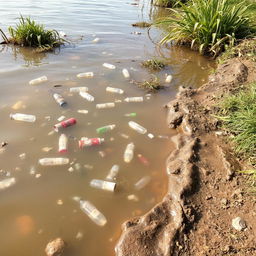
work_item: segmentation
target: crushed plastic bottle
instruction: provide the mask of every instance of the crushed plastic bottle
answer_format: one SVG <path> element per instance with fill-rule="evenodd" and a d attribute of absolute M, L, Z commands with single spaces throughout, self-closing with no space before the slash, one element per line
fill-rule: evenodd
<path fill-rule="evenodd" d="M 115 103 L 111 102 L 108 103 L 96 104 L 96 109 L 104 109 L 111 108 L 115 107 Z"/>
<path fill-rule="evenodd" d="M 43 159 L 39 159 L 39 161 L 38 161 L 40 165 L 47 166 L 65 165 L 69 163 L 69 159 L 67 158 L 41 158 Z"/>
<path fill-rule="evenodd" d="M 104 142 L 104 138 L 90 138 L 82 137 L 79 141 L 79 148 L 81 148 L 93 146 L 99 145 L 103 143 Z"/>
<path fill-rule="evenodd" d="M 137 113 L 133 112 L 132 113 L 128 113 L 123 116 L 127 117 L 136 117 L 137 115 Z"/>
<path fill-rule="evenodd" d="M 123 76 L 126 78 L 130 78 L 130 75 L 128 70 L 124 68 L 122 71 Z"/>
<path fill-rule="evenodd" d="M 126 148 L 124 154 L 124 162 L 129 163 L 132 161 L 134 154 L 134 150 L 135 146 L 134 143 L 129 143 Z"/>
<path fill-rule="evenodd" d="M 94 74 L 93 72 L 84 72 L 86 73 L 81 73 L 77 74 L 77 77 L 80 78 L 91 78 L 95 75 Z"/>
<path fill-rule="evenodd" d="M 14 120 L 28 122 L 35 122 L 36 120 L 36 116 L 32 115 L 24 114 L 20 113 L 16 113 L 14 114 L 10 114 L 10 118 Z"/>
<path fill-rule="evenodd" d="M 44 82 L 48 80 L 46 76 L 42 76 L 40 77 L 39 77 L 30 81 L 29 82 L 30 85 L 34 85 Z"/>
<path fill-rule="evenodd" d="M 59 123 L 54 125 L 54 129 L 57 133 L 58 132 L 60 128 L 65 128 L 76 124 L 76 122 L 77 122 L 75 118 L 71 118 L 69 119 L 68 119 Z"/>
<path fill-rule="evenodd" d="M 70 90 L 70 92 L 73 92 L 78 93 L 82 91 L 83 92 L 87 92 L 88 91 L 88 87 L 71 87 Z"/>
<path fill-rule="evenodd" d="M 54 93 L 53 96 L 55 100 L 61 107 L 66 105 L 67 104 L 63 97 L 59 94 L 58 93 Z"/>
<path fill-rule="evenodd" d="M 99 189 L 108 191 L 113 192 L 114 192 L 114 191 L 116 187 L 116 183 L 108 181 L 101 180 L 97 179 L 93 179 L 92 181 L 91 179 L 90 185 L 91 187 Z"/>
<path fill-rule="evenodd" d="M 171 83 L 172 79 L 173 79 L 172 75 L 168 75 L 166 78 L 165 82 L 167 83 Z"/>
<path fill-rule="evenodd" d="M 81 92 L 80 90 L 79 95 L 85 99 L 90 102 L 93 102 L 94 101 L 94 97 L 90 94 L 86 92 L 82 91 Z"/>
<path fill-rule="evenodd" d="M 15 184 L 16 182 L 16 180 L 13 176 L 12 178 L 7 178 L 3 180 L 0 181 L 0 190 L 3 190 Z"/>
<path fill-rule="evenodd" d="M 145 157 L 141 154 L 137 154 L 137 156 L 139 160 L 143 165 L 148 166 L 149 164 L 149 162 L 146 157 Z"/>
<path fill-rule="evenodd" d="M 143 97 L 128 97 L 124 99 L 124 101 L 129 103 L 130 102 L 143 102 Z"/>
<path fill-rule="evenodd" d="M 106 177 L 107 180 L 112 181 L 116 180 L 116 178 L 118 174 L 120 168 L 119 165 L 113 165 L 108 174 Z"/>
<path fill-rule="evenodd" d="M 131 121 L 128 122 L 129 127 L 133 129 L 138 132 L 138 133 L 143 134 L 147 133 L 147 129 L 135 122 Z"/>
<path fill-rule="evenodd" d="M 139 181 L 134 184 L 134 186 L 136 190 L 140 190 L 146 186 L 151 180 L 151 177 L 149 176 L 144 176 L 144 177 L 139 180 Z"/>
<path fill-rule="evenodd" d="M 103 67 L 110 69 L 112 69 L 112 70 L 116 68 L 115 65 L 114 65 L 107 63 L 103 63 Z"/>
<path fill-rule="evenodd" d="M 109 92 L 119 94 L 123 94 L 124 92 L 125 91 L 119 88 L 110 87 L 106 87 L 106 91 Z"/>
<path fill-rule="evenodd" d="M 61 134 L 59 138 L 59 148 L 58 152 L 61 153 L 66 153 L 67 151 L 68 138 L 65 134 Z"/>
<path fill-rule="evenodd" d="M 104 126 L 96 129 L 96 132 L 99 134 L 105 133 L 114 129 L 116 126 L 115 124 L 111 124 L 111 125 Z"/>
<path fill-rule="evenodd" d="M 147 137 L 148 136 L 151 140 L 152 139 L 155 137 L 152 133 L 148 133 Z"/>

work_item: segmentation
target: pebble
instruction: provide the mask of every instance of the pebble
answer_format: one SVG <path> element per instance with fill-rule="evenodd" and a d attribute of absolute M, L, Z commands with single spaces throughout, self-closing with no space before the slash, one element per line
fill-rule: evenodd
<path fill-rule="evenodd" d="M 232 224 L 233 228 L 234 228 L 239 231 L 240 231 L 244 230 L 247 226 L 245 221 L 240 217 L 235 217 L 237 218 L 232 219 Z"/>
<path fill-rule="evenodd" d="M 49 256 L 61 256 L 64 251 L 64 250 L 66 246 L 66 244 L 62 238 L 57 238 L 53 240 L 48 243 L 45 249 L 46 255 Z"/>

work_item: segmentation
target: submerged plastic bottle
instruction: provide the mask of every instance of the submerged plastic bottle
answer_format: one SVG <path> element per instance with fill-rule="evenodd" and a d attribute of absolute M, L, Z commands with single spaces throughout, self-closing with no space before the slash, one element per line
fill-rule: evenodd
<path fill-rule="evenodd" d="M 96 132 L 99 134 L 105 133 L 114 129 L 116 126 L 115 124 L 111 124 L 111 125 L 104 126 L 96 129 Z"/>
<path fill-rule="evenodd" d="M 0 181 L 0 190 L 6 189 L 7 188 L 15 184 L 16 183 L 16 179 L 13 177 L 11 178 L 7 178 L 3 180 Z"/>
<path fill-rule="evenodd" d="M 128 122 L 129 126 L 130 127 L 136 131 L 141 134 L 143 134 L 147 133 L 147 129 L 135 122 L 131 121 Z"/>
<path fill-rule="evenodd" d="M 67 158 L 41 158 L 43 159 L 39 159 L 39 164 L 45 166 L 52 166 L 61 165 L 65 165 L 69 163 L 69 159 Z"/>
<path fill-rule="evenodd" d="M 108 103 L 96 104 L 96 108 L 98 109 L 102 109 L 111 108 L 115 107 L 115 103 L 110 102 Z"/>
<path fill-rule="evenodd" d="M 123 94 L 124 92 L 122 89 L 118 88 L 110 87 L 106 87 L 106 91 L 108 92 L 120 94 Z"/>
<path fill-rule="evenodd" d="M 29 82 L 30 85 L 34 85 L 47 81 L 47 77 L 46 76 L 42 76 L 40 77 L 39 77 L 30 81 Z"/>
<path fill-rule="evenodd" d="M 109 69 L 115 69 L 116 68 L 115 65 L 114 65 L 107 63 L 103 63 L 103 67 L 105 67 Z"/>
<path fill-rule="evenodd" d="M 61 107 L 67 104 L 64 99 L 60 94 L 56 93 L 54 93 L 53 96 L 55 100 Z"/>
<path fill-rule="evenodd" d="M 104 142 L 104 138 L 90 138 L 82 137 L 79 141 L 79 147 L 81 148 L 93 146 L 99 145 L 103 143 Z"/>
<path fill-rule="evenodd" d="M 128 113 L 123 116 L 127 117 L 136 117 L 137 115 L 137 113 L 133 112 L 132 113 Z"/>
<path fill-rule="evenodd" d="M 85 99 L 90 102 L 93 102 L 94 101 L 94 97 L 88 93 L 83 91 L 81 91 L 80 90 L 79 95 Z"/>
<path fill-rule="evenodd" d="M 78 93 L 82 91 L 83 92 L 87 92 L 88 91 L 88 87 L 71 87 L 70 90 L 70 92 L 77 92 Z"/>
<path fill-rule="evenodd" d="M 150 176 L 146 176 L 144 177 L 139 180 L 139 181 L 134 184 L 135 189 L 138 190 L 142 189 L 143 188 L 150 182 L 151 178 Z"/>
<path fill-rule="evenodd" d="M 128 97 L 123 100 L 126 102 L 143 102 L 143 97 Z"/>
<path fill-rule="evenodd" d="M 36 117 L 33 115 L 24 114 L 20 113 L 16 113 L 14 114 L 10 114 L 10 118 L 14 120 L 28 122 L 34 122 L 36 121 Z"/>
<path fill-rule="evenodd" d="M 165 82 L 167 83 L 171 83 L 172 79 L 173 79 L 172 75 L 168 75 L 166 78 Z"/>
<path fill-rule="evenodd" d="M 65 134 L 61 134 L 59 138 L 59 148 L 58 152 L 61 153 L 66 153 L 67 151 L 68 138 Z"/>
<path fill-rule="evenodd" d="M 76 122 L 77 122 L 75 118 L 71 118 L 66 120 L 65 120 L 59 123 L 54 125 L 54 129 L 57 133 L 58 132 L 60 128 L 65 128 L 76 124 Z"/>
<path fill-rule="evenodd" d="M 107 180 L 112 181 L 116 179 L 116 177 L 118 174 L 120 168 L 119 165 L 113 165 L 108 174 L 106 178 Z"/>
<path fill-rule="evenodd" d="M 126 78 L 130 78 L 130 75 L 128 70 L 124 68 L 122 71 L 124 77 Z"/>
<path fill-rule="evenodd" d="M 84 72 L 86 73 L 81 73 L 77 74 L 77 77 L 80 78 L 91 78 L 95 75 L 94 74 L 93 72 Z"/>
<path fill-rule="evenodd" d="M 132 161 L 134 154 L 134 150 L 135 146 L 134 143 L 129 143 L 126 148 L 124 154 L 124 162 L 129 163 Z"/>
<path fill-rule="evenodd" d="M 91 179 L 90 185 L 91 187 L 104 190 L 112 192 L 115 190 L 116 184 L 116 183 L 108 181 L 101 180 L 97 179 L 93 179 L 92 181 Z"/>

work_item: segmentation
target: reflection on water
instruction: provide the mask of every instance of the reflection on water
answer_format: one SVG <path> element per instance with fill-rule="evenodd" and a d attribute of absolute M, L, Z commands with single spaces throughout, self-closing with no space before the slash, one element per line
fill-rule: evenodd
<path fill-rule="evenodd" d="M 160 48 L 149 40 L 146 29 L 132 28 L 131 24 L 142 18 L 140 6 L 131 5 L 134 1 L 108 0 L 100 3 L 96 0 L 86 1 L 77 0 L 49 1 L 1 1 L 1 25 L 6 32 L 7 25 L 13 25 L 15 19 L 19 14 L 30 15 L 48 28 L 65 31 L 69 38 L 77 40 L 75 44 L 61 48 L 61 52 L 33 54 L 29 49 L 0 45 L 0 69 L 0 111 L 2 120 L 0 132 L 0 142 L 5 141 L 9 144 L 0 151 L 0 180 L 10 177 L 15 177 L 17 183 L 5 190 L 0 190 L 0 234 L 1 240 L 0 255 L 17 256 L 45 256 L 44 249 L 48 241 L 60 236 L 69 244 L 66 255 L 79 256 L 86 255 L 114 256 L 114 246 L 120 234 L 121 223 L 131 217 L 143 214 L 160 201 L 166 191 L 165 160 L 172 149 L 172 144 L 169 138 L 177 132 L 168 130 L 166 125 L 164 104 L 175 96 L 178 85 L 199 86 L 207 79 L 208 69 L 211 65 L 208 60 L 182 48 Z M 147 98 L 146 92 L 136 87 L 123 77 L 122 68 L 128 69 L 132 79 L 141 81 L 152 76 L 140 66 L 140 62 L 153 56 L 166 57 L 169 65 L 166 69 L 154 74 L 163 82 L 167 74 L 173 74 L 173 81 L 169 87 Z M 58 148 L 59 133 L 53 132 L 53 127 L 61 116 L 77 118 L 77 124 L 62 131 L 69 137 L 68 152 L 65 156 L 69 158 L 70 164 L 66 166 L 48 167 L 38 165 L 38 158 L 59 157 Z M 108 222 L 104 227 L 96 226 L 80 209 L 78 203 L 71 199 L 74 195 L 90 201 L 104 214 Z M 113 164 L 119 164 L 120 170 L 117 179 L 117 189 L 115 193 L 98 190 L 89 186 L 91 179 L 105 179 Z M 102 145 L 81 150 L 78 146 L 78 140 L 82 137 L 97 137 L 96 129 L 109 124 L 115 124 L 117 128 L 101 136 L 106 140 Z M 95 96 L 95 102 L 88 102 L 76 93 L 70 93 L 69 89 L 75 86 L 85 86 L 89 88 L 89 93 Z M 17 112 L 36 115 L 37 119 L 35 123 L 26 123 L 10 120 L 9 115 Z M 135 121 L 147 128 L 149 132 L 155 135 L 153 139 L 135 132 L 128 125 L 128 121 Z M 133 142 L 135 146 L 134 160 L 130 163 L 124 163 L 123 156 L 127 144 Z M 52 97 L 53 93 L 60 93 L 68 103 L 64 109 L 58 106 Z M 135 184 L 146 175 L 151 177 L 150 183 L 140 190 L 136 190 Z M 29 80 L 46 75 L 49 81 L 33 86 L 29 85 Z M 96 103 L 116 102 L 115 109 L 96 109 Z M 144 103 L 125 103 L 124 98 L 143 95 Z M 121 88 L 126 92 L 122 95 L 112 94 L 105 91 L 107 86 Z M 77 78 L 77 73 L 94 72 L 94 77 L 90 79 Z M 149 165 L 142 165 L 137 154 L 141 154 L 149 160 Z M 109 70 L 103 67 L 102 63 L 110 63 L 116 66 L 116 70 Z M 143 19 L 148 19 L 148 5 L 143 10 Z M 137 117 L 128 117 L 124 114 L 137 112 Z M 88 114 L 79 114 L 78 109 L 88 110 Z M 158 30 L 152 30 L 155 36 L 159 35 Z M 100 38 L 97 43 L 92 41 L 96 38 Z"/>

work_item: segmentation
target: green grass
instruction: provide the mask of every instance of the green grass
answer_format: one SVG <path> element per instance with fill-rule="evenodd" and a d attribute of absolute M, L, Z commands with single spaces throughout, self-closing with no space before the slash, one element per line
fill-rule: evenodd
<path fill-rule="evenodd" d="M 166 66 L 164 62 L 158 59 L 154 58 L 152 59 L 146 60 L 142 62 L 141 63 L 142 66 L 151 70 L 152 71 L 158 71 L 162 69 Z"/>
<path fill-rule="evenodd" d="M 237 40 L 250 36 L 254 31 L 254 24 L 252 24 L 250 19 L 252 11 L 252 7 L 247 5 L 248 0 L 240 1 L 236 0 L 234 4 L 231 4 L 230 0 L 191 0 L 186 4 L 180 3 L 181 7 L 179 10 L 172 8 L 173 14 L 168 17 L 156 22 L 156 25 L 161 25 L 168 26 L 168 34 L 162 39 L 161 43 L 172 42 L 182 45 L 188 45 L 193 49 L 197 50 L 202 54 L 211 55 L 215 57 L 226 48 L 235 44 Z"/>
<path fill-rule="evenodd" d="M 149 92 L 155 92 L 165 87 L 163 86 L 162 86 L 159 80 L 156 76 L 152 75 L 154 76 L 149 79 L 142 82 L 138 81 L 134 81 L 132 82 L 138 86 L 138 87 L 143 89 Z"/>
<path fill-rule="evenodd" d="M 155 6 L 164 7 L 173 7 L 179 5 L 179 2 L 178 0 L 154 0 L 153 3 Z M 188 0 L 181 0 L 180 2 L 185 2 Z"/>

